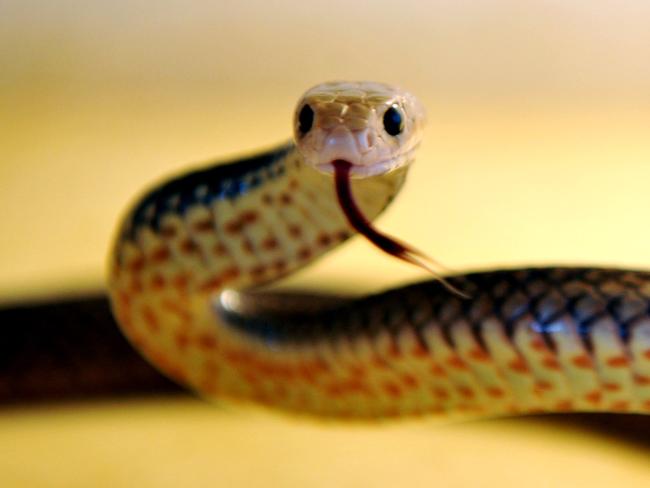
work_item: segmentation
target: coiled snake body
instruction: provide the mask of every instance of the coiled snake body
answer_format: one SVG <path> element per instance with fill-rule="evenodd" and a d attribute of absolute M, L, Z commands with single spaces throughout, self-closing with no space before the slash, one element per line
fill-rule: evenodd
<path fill-rule="evenodd" d="M 251 401 L 291 411 L 337 417 L 380 417 L 432 413 L 505 414 L 546 411 L 621 411 L 650 413 L 650 273 L 617 270 L 574 268 L 517 269 L 461 275 L 412 285 L 358 300 L 293 300 L 287 304 L 244 290 L 274 281 L 305 265 L 352 235 L 355 227 L 338 202 L 332 175 L 340 161 L 347 162 L 354 197 L 364 217 L 377 217 L 402 186 L 420 136 L 423 112 L 417 100 L 408 93 L 377 83 L 338 83 L 321 84 L 307 92 L 298 104 L 295 123 L 296 141 L 253 158 L 193 171 L 154 187 L 136 203 L 120 226 L 110 259 L 109 288 L 114 314 L 130 341 L 164 373 L 209 398 L 232 398 Z M 415 254 L 402 254 L 402 258 L 421 264 Z M 450 288 L 461 290 L 466 296 L 451 293 Z"/>

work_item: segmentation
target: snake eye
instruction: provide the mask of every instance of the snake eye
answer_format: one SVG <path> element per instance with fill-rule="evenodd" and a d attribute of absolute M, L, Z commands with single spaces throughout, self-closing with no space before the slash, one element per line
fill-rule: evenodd
<path fill-rule="evenodd" d="M 387 133 L 392 136 L 396 136 L 402 132 L 404 127 L 402 114 L 401 114 L 396 105 L 393 105 L 388 108 L 384 114 L 383 118 L 383 122 L 384 128 Z"/>
<path fill-rule="evenodd" d="M 300 111 L 298 117 L 299 127 L 298 127 L 300 134 L 305 135 L 312 128 L 314 117 L 314 113 L 312 108 L 307 104 L 305 104 Z"/>

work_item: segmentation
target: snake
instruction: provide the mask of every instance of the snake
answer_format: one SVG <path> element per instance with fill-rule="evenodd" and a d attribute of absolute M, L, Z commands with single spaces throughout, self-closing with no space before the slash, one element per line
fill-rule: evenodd
<path fill-rule="evenodd" d="M 361 297 L 329 296 L 300 293 L 284 295 L 266 291 L 264 287 L 308 265 L 328 251 L 359 233 L 389 254 L 431 269 L 424 254 L 377 230 L 372 223 L 402 189 L 422 136 L 426 116 L 422 104 L 411 93 L 383 83 L 338 81 L 320 84 L 306 91 L 294 110 L 294 140 L 252 156 L 192 168 L 154 184 L 135 200 L 118 225 L 108 260 L 108 289 L 113 314 L 130 343 L 164 374 L 210 401 L 232 401 L 268 407 L 288 413 L 339 419 L 377 419 L 423 415 L 508 415 L 544 412 L 621 412 L 650 413 L 650 272 L 596 267 L 531 267 L 451 274 Z"/>

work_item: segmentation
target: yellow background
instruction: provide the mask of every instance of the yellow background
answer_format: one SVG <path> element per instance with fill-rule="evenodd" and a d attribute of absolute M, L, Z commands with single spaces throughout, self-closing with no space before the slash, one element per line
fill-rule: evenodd
<path fill-rule="evenodd" d="M 380 221 L 380 227 L 422 248 L 455 270 L 552 263 L 595 264 L 650 268 L 650 238 L 646 209 L 650 208 L 650 3 L 642 1 L 371 1 L 181 2 L 7 1 L 0 3 L 0 204 L 3 229 L 0 245 L 0 301 L 9 302 L 44 295 L 62 295 L 102 288 L 103 264 L 114 224 L 127 202 L 143 185 L 190 162 L 233 156 L 272 145 L 288 138 L 294 101 L 309 86 L 328 79 L 371 79 L 398 84 L 416 93 L 428 108 L 429 122 L 423 144 L 404 193 Z M 507 421 L 438 426 L 428 422 L 356 427 L 313 423 L 242 408 L 217 409 L 194 400 L 157 400 L 0 411 L 0 483 L 5 486 L 489 486 L 647 485 L 650 478 L 649 443 L 632 444 L 562 423 Z M 419 271 L 392 262 L 359 239 L 291 280 L 289 285 L 374 290 L 423 277 Z"/>

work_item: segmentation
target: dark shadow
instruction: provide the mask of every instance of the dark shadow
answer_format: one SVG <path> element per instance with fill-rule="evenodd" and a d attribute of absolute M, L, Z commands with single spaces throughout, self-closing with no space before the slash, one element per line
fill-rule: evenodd
<path fill-rule="evenodd" d="M 181 388 L 160 374 L 137 353 L 120 332 L 112 316 L 107 298 L 99 293 L 95 296 L 7 306 L 0 309 L 0 406 L 24 403 L 95 399 L 106 397 L 141 395 L 181 392 Z"/>
<path fill-rule="evenodd" d="M 568 429 L 582 431 L 586 433 L 597 435 L 616 442 L 622 442 L 633 445 L 637 448 L 646 451 L 650 454 L 650 415 L 611 413 L 564 413 L 560 414 L 537 415 L 506 419 L 510 423 L 528 423 L 533 422 L 555 430 Z M 501 420 L 496 419 L 489 422 L 500 422 Z"/>

